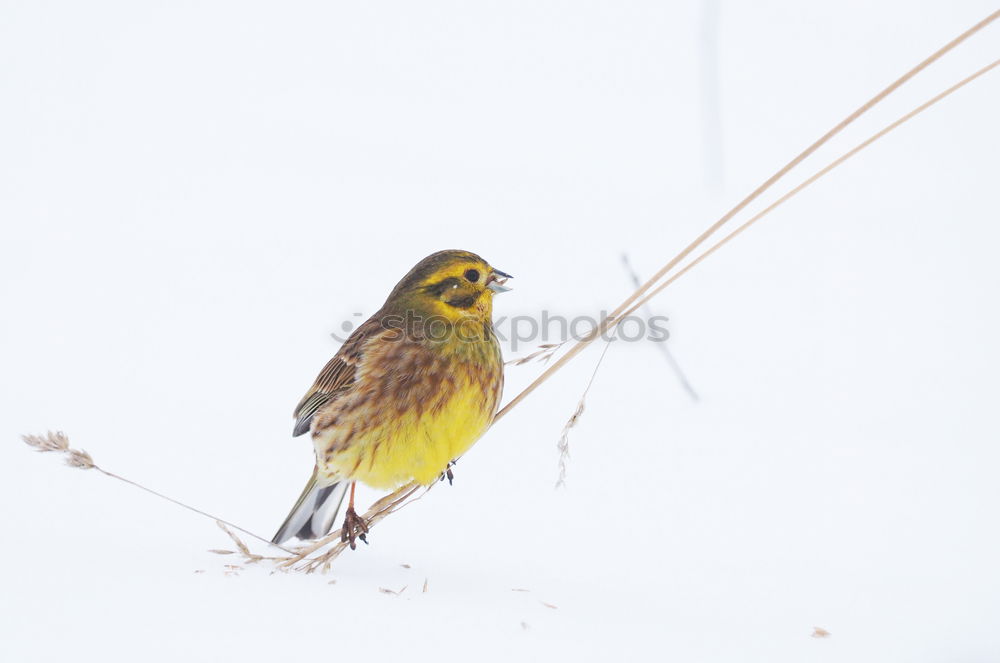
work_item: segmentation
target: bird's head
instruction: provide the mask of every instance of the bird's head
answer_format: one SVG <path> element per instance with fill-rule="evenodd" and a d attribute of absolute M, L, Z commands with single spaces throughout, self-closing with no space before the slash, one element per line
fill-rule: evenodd
<path fill-rule="evenodd" d="M 492 299 L 495 294 L 509 290 L 504 284 L 511 276 L 490 266 L 483 258 L 471 252 L 458 250 L 445 250 L 433 254 L 420 261 L 396 286 L 385 303 L 399 313 L 400 308 L 410 308 L 423 315 L 440 315 L 452 322 L 472 317 L 484 321 L 490 321 L 492 317 Z"/>

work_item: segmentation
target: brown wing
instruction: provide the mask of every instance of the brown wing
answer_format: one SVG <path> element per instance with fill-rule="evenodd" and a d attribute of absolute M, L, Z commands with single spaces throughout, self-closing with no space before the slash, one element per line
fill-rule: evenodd
<path fill-rule="evenodd" d="M 360 326 L 348 339 L 333 358 L 329 361 L 318 376 L 313 385 L 299 403 L 294 412 L 295 422 L 293 436 L 299 436 L 309 431 L 312 419 L 316 412 L 336 399 L 351 387 L 355 379 L 356 369 L 363 357 L 365 344 L 371 335 L 382 329 L 380 323 L 373 317 Z"/>

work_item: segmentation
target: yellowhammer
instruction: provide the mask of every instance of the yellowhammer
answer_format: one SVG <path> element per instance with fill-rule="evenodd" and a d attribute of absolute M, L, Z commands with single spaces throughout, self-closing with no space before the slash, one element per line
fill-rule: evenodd
<path fill-rule="evenodd" d="M 382 308 L 357 329 L 324 368 L 295 410 L 294 436 L 311 432 L 317 461 L 310 481 L 272 541 L 279 544 L 291 538 L 312 539 L 329 533 L 348 486 L 351 494 L 341 535 L 354 549 L 356 537 L 366 541 L 367 525 L 354 511 L 354 489 L 356 480 L 378 489 L 392 489 L 412 480 L 428 486 L 446 473 L 451 478 L 450 463 L 465 452 L 487 429 L 499 405 L 503 386 L 503 359 L 492 325 L 492 295 L 509 289 L 503 285 L 510 275 L 495 269 L 477 255 L 466 251 L 450 250 L 435 253 L 419 262 L 393 289 Z"/>

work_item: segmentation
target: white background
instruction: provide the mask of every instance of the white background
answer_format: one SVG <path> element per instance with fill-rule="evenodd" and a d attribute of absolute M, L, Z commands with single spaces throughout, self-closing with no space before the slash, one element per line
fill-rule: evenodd
<path fill-rule="evenodd" d="M 0 3 L 0 556 L 0 658 L 6 661 L 125 660 L 496 660 L 987 661 L 1000 659 L 1000 585 L 997 286 L 1000 72 L 993 72 L 899 130 L 784 207 L 665 292 L 653 308 L 671 318 L 671 346 L 702 398 L 693 403 L 652 344 L 612 346 L 572 438 L 568 486 L 556 491 L 557 440 L 597 359 L 595 346 L 491 430 L 459 464 L 454 488 L 441 487 L 374 529 L 371 546 L 341 557 L 330 576 L 270 575 L 266 567 L 225 576 L 225 559 L 205 550 L 231 546 L 211 522 L 113 481 L 27 450 L 18 435 L 60 428 L 106 467 L 270 537 L 311 471 L 310 442 L 290 437 L 292 408 L 337 346 L 328 335 L 355 312 L 370 314 L 413 262 L 442 247 L 472 249 L 515 276 L 516 291 L 497 300 L 498 315 L 592 315 L 617 304 L 631 289 L 620 254 L 647 276 L 773 171 L 897 76 L 996 8 L 989 2 L 290 2 L 4 2 Z M 999 55 L 1000 26 L 991 27 L 920 76 L 806 164 L 784 189 L 906 111 Z M 508 398 L 541 369 L 531 365 L 509 369 Z"/>

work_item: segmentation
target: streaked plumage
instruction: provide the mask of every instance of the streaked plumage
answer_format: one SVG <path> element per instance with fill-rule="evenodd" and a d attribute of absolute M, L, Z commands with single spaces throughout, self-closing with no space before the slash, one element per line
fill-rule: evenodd
<path fill-rule="evenodd" d="M 356 480 L 378 489 L 392 489 L 412 480 L 427 485 L 438 479 L 451 461 L 466 452 L 488 427 L 499 405 L 503 384 L 503 362 L 492 324 L 492 298 L 509 276 L 492 268 L 480 256 L 464 251 L 442 251 L 422 260 L 397 284 L 381 309 L 358 328 L 325 367 L 295 410 L 294 436 L 310 431 L 317 456 L 313 477 L 274 540 L 279 543 L 291 537 L 314 538 L 330 531 L 347 484 Z"/>

